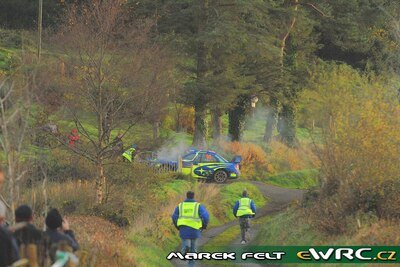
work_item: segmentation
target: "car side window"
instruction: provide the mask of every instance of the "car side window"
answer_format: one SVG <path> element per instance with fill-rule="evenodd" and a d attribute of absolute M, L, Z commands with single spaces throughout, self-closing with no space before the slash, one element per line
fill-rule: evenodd
<path fill-rule="evenodd" d="M 202 155 L 204 154 L 199 153 L 193 160 L 193 164 L 198 164 L 203 161 L 201 161 L 202 159 Z"/>
<path fill-rule="evenodd" d="M 219 159 L 212 154 L 210 153 L 205 153 L 203 159 L 203 161 L 201 162 L 206 163 L 216 163 L 220 162 Z"/>

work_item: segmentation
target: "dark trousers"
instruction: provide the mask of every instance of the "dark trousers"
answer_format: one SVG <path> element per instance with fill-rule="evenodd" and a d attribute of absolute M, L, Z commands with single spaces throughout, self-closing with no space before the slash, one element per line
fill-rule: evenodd
<path fill-rule="evenodd" d="M 250 227 L 250 218 L 246 217 L 248 216 L 242 216 L 244 217 L 239 217 L 239 222 L 241 231 L 241 235 L 242 241 L 247 241 L 246 238 L 246 233 Z"/>

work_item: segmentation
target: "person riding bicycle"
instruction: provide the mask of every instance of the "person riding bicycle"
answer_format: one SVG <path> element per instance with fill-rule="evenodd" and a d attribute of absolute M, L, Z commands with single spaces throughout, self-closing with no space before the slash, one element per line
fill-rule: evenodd
<path fill-rule="evenodd" d="M 242 193 L 242 198 L 236 201 L 236 202 L 233 208 L 233 212 L 234 216 L 239 218 L 239 223 L 241 231 L 241 237 L 242 239 L 241 244 L 245 244 L 248 240 L 246 238 L 246 232 L 249 230 L 250 226 L 250 218 L 254 217 L 256 213 L 256 206 L 253 200 L 248 197 L 248 193 L 245 189 Z"/>

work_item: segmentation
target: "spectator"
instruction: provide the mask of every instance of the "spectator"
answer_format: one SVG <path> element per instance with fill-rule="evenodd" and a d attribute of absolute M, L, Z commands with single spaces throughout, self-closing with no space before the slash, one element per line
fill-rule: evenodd
<path fill-rule="evenodd" d="M 79 142 L 80 137 L 78 133 L 77 129 L 72 129 L 69 135 L 68 136 L 69 142 L 69 146 L 73 147 L 78 140 Z"/>
<path fill-rule="evenodd" d="M 12 235 L 12 234 L 6 227 L 5 221 L 6 217 L 6 207 L 3 202 L 0 201 L 0 267 L 5 267 L 10 265 L 14 262 L 18 260 L 19 260 L 19 256 L 18 247 L 15 240 Z"/>
<path fill-rule="evenodd" d="M 16 222 L 25 224 L 21 226 L 13 233 L 19 247 L 22 244 L 28 245 L 29 244 L 35 244 L 38 246 L 42 244 L 43 238 L 43 233 L 32 224 L 33 220 L 33 214 L 32 210 L 29 206 L 25 205 L 21 205 L 16 209 L 15 214 Z"/>
<path fill-rule="evenodd" d="M 175 209 L 172 216 L 172 220 L 176 228 L 179 229 L 180 237 L 182 241 L 182 253 L 185 254 L 191 252 L 193 253 L 197 251 L 198 240 L 201 236 L 201 231 L 206 229 L 209 222 L 209 215 L 205 207 L 199 203 L 194 199 L 194 192 L 188 191 L 186 195 L 187 197 L 185 201 L 180 203 Z M 192 267 L 196 264 L 192 259 L 188 263 L 188 267 Z"/>
<path fill-rule="evenodd" d="M 254 217 L 256 213 L 256 206 L 253 200 L 248 197 L 248 193 L 245 189 L 242 193 L 242 198 L 241 198 L 237 201 L 236 202 L 233 208 L 233 212 L 234 216 L 239 218 L 239 223 L 241 231 L 241 237 L 242 239 L 241 244 L 246 244 L 248 238 L 246 237 L 246 233 L 249 231 L 250 227 L 250 219 Z"/>
<path fill-rule="evenodd" d="M 57 209 L 53 209 L 49 211 L 45 220 L 46 226 L 47 228 L 45 233 L 48 239 L 49 244 L 50 255 L 53 260 L 59 243 L 64 241 L 75 251 L 79 249 L 79 246 L 75 238 L 73 230 L 70 230 L 68 221 L 64 217 L 64 220 L 61 215 Z"/>

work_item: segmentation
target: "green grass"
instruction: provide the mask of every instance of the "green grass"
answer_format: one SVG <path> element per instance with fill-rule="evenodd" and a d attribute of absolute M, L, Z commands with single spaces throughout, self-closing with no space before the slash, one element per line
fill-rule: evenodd
<path fill-rule="evenodd" d="M 249 115 L 246 121 L 245 129 L 243 135 L 243 142 L 250 142 L 254 143 L 258 145 L 264 146 L 265 144 L 263 140 L 265 132 L 266 123 L 267 111 L 264 107 L 258 107 L 253 114 Z M 296 130 L 296 137 L 301 141 L 308 141 L 312 140 L 312 136 L 310 130 L 303 128 L 298 127 Z M 313 135 L 314 138 L 319 135 L 321 129 L 315 129 Z M 274 137 L 279 134 L 276 128 L 273 133 Z"/>
<path fill-rule="evenodd" d="M 228 247 L 240 234 L 240 229 L 239 225 L 236 225 L 231 227 L 226 230 L 221 234 L 212 239 L 212 240 L 203 246 L 202 251 L 209 251 L 216 247 L 222 248 L 224 247 Z"/>
<path fill-rule="evenodd" d="M 252 142 L 262 146 L 263 142 L 263 137 L 265 132 L 266 120 L 266 110 L 262 108 L 258 108 L 254 113 L 255 114 L 250 115 L 246 122 L 245 129 L 243 135 L 243 141 L 246 142 Z"/>
<path fill-rule="evenodd" d="M 255 245 L 263 245 L 267 246 L 272 245 L 315 245 L 319 243 L 318 240 L 321 240 L 321 235 L 314 231 L 301 216 L 301 214 L 292 209 L 288 211 L 271 217 L 266 220 L 262 226 L 258 235 L 255 239 Z"/>
<path fill-rule="evenodd" d="M 320 246 L 324 245 L 337 246 L 360 245 L 355 243 L 351 236 L 346 235 L 336 236 L 328 236 L 318 231 L 312 227 L 304 216 L 298 211 L 294 209 L 290 209 L 272 217 L 268 217 L 262 224 L 260 231 L 254 241 L 254 245 L 263 246 Z M 292 266 L 297 266 L 301 267 L 306 266 L 325 266 L 325 264 L 289 264 Z M 355 266 L 354 264 L 329 264 L 329 266 Z M 357 266 L 371 266 L 368 264 L 359 264 Z M 289 266 L 289 265 L 283 265 L 284 266 Z"/>
<path fill-rule="evenodd" d="M 264 180 L 266 183 L 282 187 L 296 189 L 308 189 L 317 186 L 318 182 L 318 178 L 319 172 L 317 169 L 304 169 L 306 170 L 295 171 L 291 171 L 277 174 L 269 177 Z"/>
<path fill-rule="evenodd" d="M 163 128 L 160 132 L 160 136 L 163 138 L 168 139 L 168 144 L 165 145 L 168 147 L 172 147 L 181 144 L 183 144 L 189 147 L 192 143 L 193 136 L 191 134 L 184 132 L 176 132 L 172 130 Z"/>
<path fill-rule="evenodd" d="M 12 50 L 0 47 L 0 70 L 8 70 L 10 67 L 12 63 L 13 50 L 12 52 Z"/>
<path fill-rule="evenodd" d="M 183 180 L 175 180 L 165 184 L 161 187 L 156 189 L 154 193 L 155 196 L 162 202 L 167 201 L 169 198 L 174 197 L 178 195 L 182 195 L 190 188 L 191 184 L 189 181 Z"/>
<path fill-rule="evenodd" d="M 140 235 L 132 235 L 128 237 L 131 242 L 136 246 L 139 251 L 136 253 L 134 253 L 134 259 L 138 266 L 174 266 L 170 262 L 165 259 L 165 256 L 170 252 L 166 249 L 162 249 L 157 242 L 154 242 L 147 238 Z"/>
<path fill-rule="evenodd" d="M 201 246 L 200 251 L 205 252 L 213 252 L 230 251 L 229 245 L 240 235 L 240 229 L 238 225 L 236 225 L 229 228 L 219 235 L 212 239 L 206 244 L 202 247 Z M 216 266 L 234 266 L 232 263 L 227 261 L 224 262 L 212 260 L 211 261 L 207 261 L 207 265 L 208 264 Z"/>

